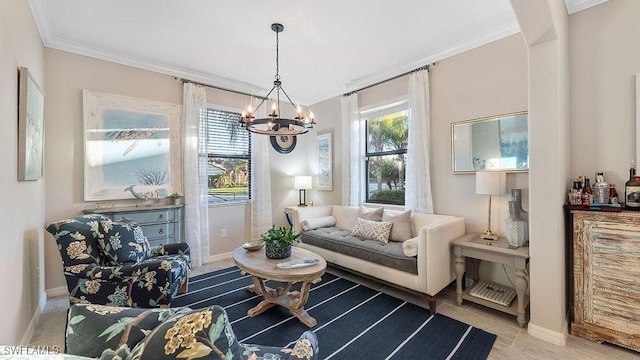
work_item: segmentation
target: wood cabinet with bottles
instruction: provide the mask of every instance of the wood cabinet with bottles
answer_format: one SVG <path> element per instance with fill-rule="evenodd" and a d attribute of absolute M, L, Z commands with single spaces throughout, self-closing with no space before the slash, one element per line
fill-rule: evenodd
<path fill-rule="evenodd" d="M 611 342 L 640 352 L 640 212 L 625 211 L 621 212 L 607 212 L 579 211 L 573 210 L 573 256 L 572 260 L 573 274 L 573 316 L 571 327 L 571 334 L 597 342 Z"/>

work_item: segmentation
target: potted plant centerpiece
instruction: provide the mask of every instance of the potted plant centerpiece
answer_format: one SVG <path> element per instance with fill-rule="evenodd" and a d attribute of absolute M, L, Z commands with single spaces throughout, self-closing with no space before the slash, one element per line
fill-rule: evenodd
<path fill-rule="evenodd" d="M 267 232 L 261 235 L 261 239 L 265 244 L 265 253 L 267 258 L 276 259 L 281 259 L 289 257 L 291 254 L 291 248 L 293 244 L 299 240 L 300 234 L 295 234 L 292 227 L 287 228 L 285 227 L 277 227 L 274 225 Z"/>
<path fill-rule="evenodd" d="M 181 194 L 177 192 L 173 192 L 173 193 L 169 195 L 170 203 L 171 204 L 176 205 L 180 205 L 182 196 Z"/>

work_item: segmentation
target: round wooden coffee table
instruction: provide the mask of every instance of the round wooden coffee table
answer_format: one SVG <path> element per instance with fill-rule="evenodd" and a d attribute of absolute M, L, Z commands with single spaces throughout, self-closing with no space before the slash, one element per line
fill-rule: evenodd
<path fill-rule="evenodd" d="M 304 307 L 308 299 L 311 284 L 319 282 L 326 269 L 326 261 L 318 255 L 310 251 L 293 246 L 291 256 L 284 259 L 267 259 L 264 248 L 257 251 L 248 251 L 241 247 L 234 250 L 233 255 L 234 262 L 243 272 L 252 276 L 253 284 L 249 286 L 248 290 L 263 296 L 264 300 L 248 311 L 248 316 L 252 317 L 260 314 L 272 307 L 279 305 L 286 308 L 305 325 L 312 327 L 316 325 L 317 321 L 307 313 Z M 317 260 L 315 264 L 311 266 L 296 268 L 279 268 L 275 265 L 279 263 L 307 259 L 313 259 Z M 266 279 L 286 283 L 284 287 L 274 289 L 263 284 Z M 301 283 L 300 291 L 291 291 L 291 286 L 297 282 Z"/>

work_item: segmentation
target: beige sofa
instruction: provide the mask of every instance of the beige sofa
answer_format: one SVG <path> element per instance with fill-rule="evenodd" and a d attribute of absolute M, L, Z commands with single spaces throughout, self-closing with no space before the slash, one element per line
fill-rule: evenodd
<path fill-rule="evenodd" d="M 434 314 L 436 305 L 435 296 L 450 283 L 454 280 L 453 259 L 451 241 L 465 234 L 465 218 L 447 215 L 412 213 L 410 218 L 411 228 L 411 245 L 417 252 L 415 258 L 405 255 L 402 248 L 405 244 L 398 242 L 381 243 L 375 240 L 363 240 L 350 236 L 361 208 L 339 205 L 295 208 L 293 215 L 294 230 L 302 233 L 300 246 L 320 255 L 328 262 L 345 269 L 378 279 L 390 284 L 428 295 L 430 309 Z M 335 218 L 335 225 L 304 231 L 301 224 L 306 220 L 305 225 L 331 216 Z M 385 217 L 394 216 L 403 212 L 385 209 Z M 396 266 L 396 262 L 414 261 L 413 265 Z M 359 248 L 355 253 L 351 251 L 353 246 Z M 373 252 L 384 252 L 382 258 L 377 254 Z M 304 241 L 313 238 L 313 244 Z"/>

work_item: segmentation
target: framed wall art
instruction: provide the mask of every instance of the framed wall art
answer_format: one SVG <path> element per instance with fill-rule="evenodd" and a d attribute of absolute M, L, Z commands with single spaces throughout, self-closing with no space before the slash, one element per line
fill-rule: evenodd
<path fill-rule="evenodd" d="M 83 90 L 84 154 L 84 201 L 95 201 L 140 198 L 140 196 L 151 197 L 177 192 L 182 193 L 182 174 L 180 124 L 181 106 L 173 104 L 87 90 Z"/>
<path fill-rule="evenodd" d="M 19 67 L 19 74 L 18 118 L 18 179 L 20 181 L 41 179 L 43 175 L 44 128 L 44 94 L 26 67 Z"/>
<path fill-rule="evenodd" d="M 332 132 L 326 132 L 328 133 L 318 134 L 317 138 L 318 162 L 318 190 L 332 191 L 332 159 Z"/>

